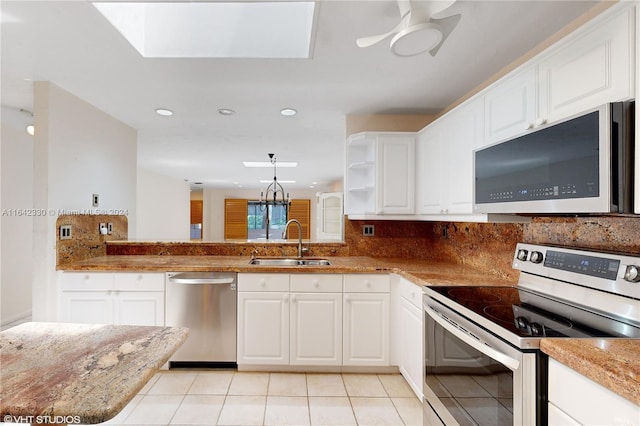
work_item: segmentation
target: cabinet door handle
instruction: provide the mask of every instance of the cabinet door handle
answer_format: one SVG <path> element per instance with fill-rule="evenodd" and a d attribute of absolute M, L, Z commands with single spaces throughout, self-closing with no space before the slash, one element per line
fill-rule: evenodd
<path fill-rule="evenodd" d="M 347 303 L 351 303 L 351 299 L 350 294 L 349 296 L 348 294 L 344 296 L 344 298 Z"/>
<path fill-rule="evenodd" d="M 295 295 L 291 295 L 290 298 L 291 303 L 295 303 L 297 299 Z"/>

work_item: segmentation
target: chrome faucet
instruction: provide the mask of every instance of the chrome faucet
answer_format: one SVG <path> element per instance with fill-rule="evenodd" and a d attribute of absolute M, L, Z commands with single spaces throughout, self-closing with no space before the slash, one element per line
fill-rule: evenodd
<path fill-rule="evenodd" d="M 299 221 L 295 219 L 290 219 L 286 224 L 283 231 L 282 236 L 283 239 L 286 239 L 287 234 L 289 226 L 291 223 L 295 223 L 297 225 L 299 234 L 298 247 L 298 258 L 301 258 L 303 253 L 302 244 L 302 227 Z"/>

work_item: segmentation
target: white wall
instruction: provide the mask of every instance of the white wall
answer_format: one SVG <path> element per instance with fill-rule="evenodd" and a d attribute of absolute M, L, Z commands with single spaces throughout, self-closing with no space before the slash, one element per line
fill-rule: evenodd
<path fill-rule="evenodd" d="M 11 117 L 11 111 L 4 110 L 0 137 L 1 145 L 1 176 L 0 203 L 3 210 L 1 221 L 2 235 L 1 239 L 0 260 L 2 267 L 0 271 L 0 324 L 6 324 L 31 315 L 32 297 L 32 272 L 33 260 L 32 244 L 33 222 L 32 215 L 18 215 L 19 212 L 33 207 L 33 137 L 26 134 L 24 127 L 28 123 L 21 117 Z"/>
<path fill-rule="evenodd" d="M 190 200 L 189 183 L 182 180 L 171 178 L 142 169 L 138 169 L 137 192 L 137 228 L 136 239 L 151 240 L 169 240 L 173 241 L 190 239 Z"/>
<path fill-rule="evenodd" d="M 109 210 L 123 210 L 128 212 L 129 234 L 136 235 L 136 213 L 137 135 L 136 130 L 115 119 L 79 98 L 48 82 L 34 82 L 34 109 L 36 132 L 34 139 L 34 207 L 51 211 L 48 216 L 34 218 L 34 229 L 33 320 L 55 321 L 57 314 L 57 273 L 55 269 L 56 216 L 66 210 L 82 210 L 109 214 Z M 100 202 L 98 207 L 91 206 L 93 193 L 99 194 Z"/>
<path fill-rule="evenodd" d="M 203 229 L 204 233 L 203 240 L 208 241 L 224 241 L 224 200 L 227 198 L 236 198 L 254 200 L 259 200 L 260 196 L 260 189 L 219 189 L 205 188 L 203 192 Z M 311 231 L 310 235 L 312 241 L 317 239 L 317 205 L 316 194 L 319 192 L 329 192 L 329 188 L 316 188 L 312 189 L 300 189 L 288 190 L 291 199 L 311 199 Z"/>

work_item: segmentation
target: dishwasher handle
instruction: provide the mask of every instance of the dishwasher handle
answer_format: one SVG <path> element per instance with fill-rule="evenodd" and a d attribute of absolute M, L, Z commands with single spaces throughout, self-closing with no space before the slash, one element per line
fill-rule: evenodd
<path fill-rule="evenodd" d="M 231 278 L 174 278 L 172 277 L 168 279 L 171 283 L 180 284 L 213 284 L 220 285 L 231 284 L 235 283 L 235 279 L 230 277 Z"/>

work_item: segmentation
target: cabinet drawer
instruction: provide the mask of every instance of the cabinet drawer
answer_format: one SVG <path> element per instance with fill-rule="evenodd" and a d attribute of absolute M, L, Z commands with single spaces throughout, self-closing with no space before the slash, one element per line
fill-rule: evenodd
<path fill-rule="evenodd" d="M 282 291 L 289 292 L 289 274 L 264 274 L 242 273 L 238 275 L 238 291 Z"/>
<path fill-rule="evenodd" d="M 291 292 L 337 292 L 341 293 L 343 288 L 343 278 L 341 274 L 293 274 L 291 277 Z"/>
<path fill-rule="evenodd" d="M 113 289 L 113 274 L 106 272 L 91 273 L 87 272 L 64 272 L 61 276 L 61 290 L 79 290 L 92 291 L 109 290 Z"/>
<path fill-rule="evenodd" d="M 390 290 L 390 277 L 386 274 L 352 274 L 348 275 L 344 275 L 344 292 L 349 293 L 388 293 Z"/>
<path fill-rule="evenodd" d="M 415 284 L 405 278 L 401 278 L 399 287 L 400 291 L 400 295 L 409 302 L 418 308 L 422 309 L 422 291 L 421 286 Z"/>
<path fill-rule="evenodd" d="M 114 273 L 114 287 L 116 290 L 129 291 L 164 291 L 165 277 L 164 273 L 145 273 L 139 272 L 137 273 Z"/>

